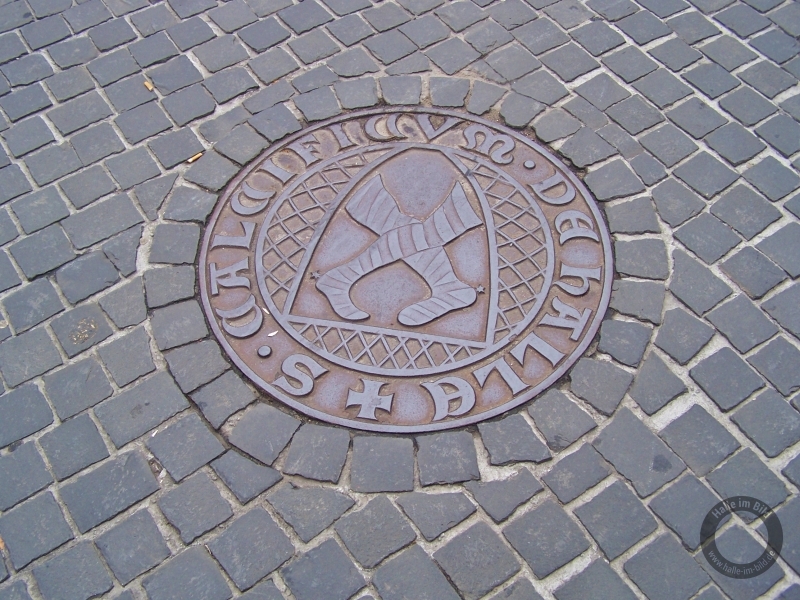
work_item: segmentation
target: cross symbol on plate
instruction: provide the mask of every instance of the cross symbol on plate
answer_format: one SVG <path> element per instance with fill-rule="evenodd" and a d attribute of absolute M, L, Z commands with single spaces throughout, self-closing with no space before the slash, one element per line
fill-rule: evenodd
<path fill-rule="evenodd" d="M 380 395 L 380 390 L 384 383 L 370 380 L 362 379 L 363 387 L 363 392 L 357 392 L 351 389 L 347 397 L 346 407 L 357 406 L 361 407 L 357 416 L 364 419 L 377 420 L 375 413 L 375 409 L 382 409 L 390 413 L 394 394 L 383 396 Z"/>

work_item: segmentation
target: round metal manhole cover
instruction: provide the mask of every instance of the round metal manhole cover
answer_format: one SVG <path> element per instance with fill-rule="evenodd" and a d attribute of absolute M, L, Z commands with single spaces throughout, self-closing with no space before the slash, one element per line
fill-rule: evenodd
<path fill-rule="evenodd" d="M 354 428 L 388 432 L 432 431 L 474 423 L 502 413 L 530 399 L 552 384 L 580 357 L 590 343 L 608 306 L 613 270 L 609 235 L 596 203 L 578 179 L 548 151 L 515 132 L 488 121 L 450 111 L 405 108 L 356 112 L 310 127 L 268 149 L 226 188 L 206 229 L 201 256 L 201 296 L 214 333 L 237 366 L 265 392 L 311 417 Z"/>

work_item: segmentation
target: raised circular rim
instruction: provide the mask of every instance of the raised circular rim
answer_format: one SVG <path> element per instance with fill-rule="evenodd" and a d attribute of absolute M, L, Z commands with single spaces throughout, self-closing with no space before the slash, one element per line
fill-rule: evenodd
<path fill-rule="evenodd" d="M 444 109 L 413 106 L 387 106 L 378 108 L 347 112 L 327 120 L 317 122 L 271 144 L 238 173 L 217 195 L 217 203 L 205 226 L 202 245 L 197 265 L 201 299 L 204 311 L 204 317 L 209 324 L 218 342 L 225 348 L 227 356 L 254 384 L 271 397 L 301 413 L 324 422 L 359 430 L 395 434 L 420 433 L 453 429 L 475 424 L 506 413 L 536 397 L 559 379 L 579 360 L 592 342 L 604 318 L 609 305 L 614 272 L 612 247 L 607 225 L 599 232 L 602 241 L 605 271 L 600 302 L 598 308 L 581 342 L 560 366 L 540 383 L 502 405 L 477 415 L 424 425 L 395 425 L 366 423 L 334 416 L 307 406 L 283 393 L 257 375 L 238 355 L 230 345 L 215 321 L 207 316 L 213 313 L 206 290 L 207 279 L 205 266 L 212 229 L 223 207 L 220 198 L 231 194 L 236 187 L 254 171 L 259 164 L 275 150 L 276 145 L 286 145 L 307 134 L 310 129 L 324 128 L 331 124 L 365 116 L 395 112 L 428 114 L 461 118 L 493 128 L 497 128 L 538 152 L 563 170 L 573 185 L 580 190 L 597 222 L 605 225 L 605 220 L 595 198 L 564 162 L 543 146 L 504 125 L 468 113 Z"/>

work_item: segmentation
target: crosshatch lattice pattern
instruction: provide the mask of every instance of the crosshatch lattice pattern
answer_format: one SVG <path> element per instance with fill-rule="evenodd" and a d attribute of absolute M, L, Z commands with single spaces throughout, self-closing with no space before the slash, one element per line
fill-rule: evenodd
<path fill-rule="evenodd" d="M 479 163 L 472 163 L 471 172 L 487 199 L 492 217 L 498 257 L 498 307 L 496 324 L 489 336 L 495 344 L 512 333 L 526 318 L 536 303 L 546 279 L 547 249 L 541 224 L 529 202 L 500 172 Z M 303 182 L 281 206 L 269 226 L 262 260 L 266 269 L 266 285 L 277 307 L 284 312 L 286 298 L 297 285 L 298 268 L 306 252 L 306 246 L 333 199 L 322 195 L 335 195 L 359 169 L 379 156 L 378 152 L 367 152 L 343 161 L 337 161 Z M 383 369 L 408 370 L 447 366 L 477 354 L 482 349 L 467 343 L 444 344 L 434 337 L 407 332 L 397 336 L 366 328 L 354 328 L 328 323 L 322 325 L 293 317 L 292 325 L 303 337 L 326 353 L 355 363 Z"/>
<path fill-rule="evenodd" d="M 413 370 L 450 365 L 480 353 L 486 346 L 475 346 L 457 342 L 447 343 L 436 337 L 410 334 L 406 335 L 400 334 L 394 335 L 365 328 L 354 329 L 346 326 L 313 323 L 289 316 L 288 320 L 298 333 L 314 345 L 327 353 L 358 364 L 385 369 L 404 370 Z"/>
<path fill-rule="evenodd" d="M 380 156 L 381 152 L 365 152 L 331 164 L 303 181 L 283 203 L 273 219 L 268 226 L 267 237 L 264 244 L 262 261 L 266 270 L 265 282 L 273 300 L 280 311 L 284 310 L 286 300 L 296 282 L 299 267 L 316 227 L 323 219 L 329 207 L 341 188 L 345 186 L 358 171 L 370 162 Z"/>

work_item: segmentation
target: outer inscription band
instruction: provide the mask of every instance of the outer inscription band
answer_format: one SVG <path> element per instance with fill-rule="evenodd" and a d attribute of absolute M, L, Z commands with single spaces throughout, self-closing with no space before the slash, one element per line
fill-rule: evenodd
<path fill-rule="evenodd" d="M 310 127 L 268 149 L 225 188 L 206 230 L 200 257 L 201 296 L 211 327 L 236 366 L 269 395 L 312 417 L 355 428 L 388 432 L 418 432 L 458 427 L 498 415 L 536 396 L 563 375 L 591 343 L 608 305 L 613 272 L 610 239 L 598 207 L 582 183 L 557 159 L 529 139 L 492 122 L 450 111 L 410 108 L 352 113 Z"/>

